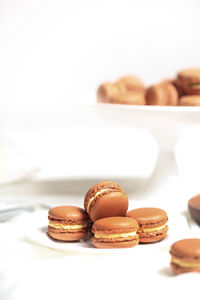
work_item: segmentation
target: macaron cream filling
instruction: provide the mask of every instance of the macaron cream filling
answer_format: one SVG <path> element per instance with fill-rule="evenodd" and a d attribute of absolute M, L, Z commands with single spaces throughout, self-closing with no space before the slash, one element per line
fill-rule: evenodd
<path fill-rule="evenodd" d="M 163 226 L 151 228 L 142 228 L 138 230 L 138 233 L 147 232 L 152 232 L 159 231 L 163 229 L 167 228 L 167 224 L 164 224 Z"/>
<path fill-rule="evenodd" d="M 103 189 L 97 192 L 96 193 L 94 196 L 89 199 L 87 206 L 87 213 L 89 213 L 89 209 L 91 204 L 97 197 L 98 196 L 104 192 L 107 191 L 111 190 L 112 192 L 112 189 L 108 189 L 110 188 L 106 189 Z"/>
<path fill-rule="evenodd" d="M 196 83 L 189 83 L 186 85 L 193 87 L 200 87 L 200 82 Z"/>
<path fill-rule="evenodd" d="M 187 260 L 187 262 L 180 259 L 176 258 L 172 256 L 171 261 L 171 263 L 175 264 L 182 267 L 195 267 L 199 268 L 200 266 L 200 264 L 199 260 L 198 262 L 188 262 Z"/>
<path fill-rule="evenodd" d="M 81 229 L 87 228 L 88 226 L 87 224 L 77 225 L 66 225 L 60 224 L 49 222 L 49 226 L 53 228 L 60 229 L 72 230 Z"/>
<path fill-rule="evenodd" d="M 125 238 L 132 237 L 137 235 L 137 232 L 135 231 L 133 232 L 126 233 L 116 234 L 101 234 L 95 233 L 94 236 L 95 238 L 100 239 L 105 239 L 120 238 Z"/>

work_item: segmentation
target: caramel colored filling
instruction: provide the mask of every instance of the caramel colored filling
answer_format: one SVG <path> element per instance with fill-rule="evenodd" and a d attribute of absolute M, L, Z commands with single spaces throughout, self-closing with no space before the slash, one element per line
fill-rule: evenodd
<path fill-rule="evenodd" d="M 89 209 L 91 204 L 97 197 L 98 196 L 104 192 L 106 191 L 113 190 L 111 189 L 101 189 L 103 190 L 98 191 L 94 196 L 89 199 L 87 206 L 87 213 L 89 213 Z"/>
<path fill-rule="evenodd" d="M 152 232 L 159 231 L 163 229 L 168 225 L 164 224 L 163 226 L 151 228 L 143 228 L 138 230 L 138 233 L 147 232 Z"/>
<path fill-rule="evenodd" d="M 188 86 L 193 87 L 200 87 L 200 83 L 192 83 L 188 84 Z"/>
<path fill-rule="evenodd" d="M 125 238 L 135 236 L 137 234 L 136 231 L 134 232 L 125 233 L 119 234 L 104 234 L 106 235 L 102 234 L 95 234 L 94 237 L 98 239 L 98 238 L 101 239 L 105 239 L 109 238 L 107 239 L 118 238 Z"/>
<path fill-rule="evenodd" d="M 60 229 L 73 230 L 86 228 L 88 227 L 87 224 L 79 225 L 66 225 L 60 224 L 49 222 L 49 226 L 57 229 Z"/>
<path fill-rule="evenodd" d="M 180 259 L 176 258 L 172 256 L 171 261 L 171 263 L 173 263 L 179 266 L 184 267 L 195 267 L 199 268 L 200 266 L 200 262 L 186 262 Z"/>

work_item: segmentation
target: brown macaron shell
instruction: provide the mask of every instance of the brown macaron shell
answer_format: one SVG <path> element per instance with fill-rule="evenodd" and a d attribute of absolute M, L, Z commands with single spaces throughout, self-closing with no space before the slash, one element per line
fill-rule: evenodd
<path fill-rule="evenodd" d="M 169 79 L 165 79 L 160 83 L 163 84 L 171 84 L 174 88 L 175 86 L 176 93 L 178 94 L 178 98 L 180 98 L 182 95 L 181 89 L 180 91 L 178 84 L 177 86 L 177 79 L 175 78 L 167 78 Z M 177 104 L 178 106 L 178 103 Z"/>
<path fill-rule="evenodd" d="M 179 72 L 177 77 L 176 84 L 182 95 L 200 95 L 200 68 L 193 68 L 189 69 L 186 69 Z"/>
<path fill-rule="evenodd" d="M 148 88 L 146 92 L 146 99 L 147 105 L 158 105 L 163 106 L 167 105 L 172 106 L 176 106 L 178 103 L 178 93 L 174 85 L 170 83 L 167 82 L 159 84 L 155 85 L 154 85 Z"/>
<path fill-rule="evenodd" d="M 150 243 L 159 241 L 165 238 L 167 234 L 168 228 L 167 224 L 163 229 L 162 227 L 162 229 L 149 232 L 148 231 L 144 231 L 142 230 L 153 228 L 157 229 L 156 228 L 163 226 L 167 223 L 168 219 L 168 217 L 165 211 L 161 209 L 157 208 L 139 208 L 130 211 L 125 215 L 138 221 L 139 227 L 139 231 L 138 231 L 140 243 Z"/>
<path fill-rule="evenodd" d="M 198 263 L 196 264 L 200 265 L 200 239 L 184 239 L 176 242 L 171 246 L 170 253 L 172 257 L 171 260 L 170 264 L 175 274 L 180 274 L 188 272 L 200 272 L 200 266 L 194 267 L 196 266 L 183 266 L 172 261 L 175 259 L 182 263 L 193 264 Z"/>
<path fill-rule="evenodd" d="M 83 238 L 87 235 L 89 228 L 89 218 L 86 212 L 81 208 L 74 206 L 58 206 L 50 209 L 48 213 L 48 217 L 49 221 L 52 225 L 59 226 L 63 226 L 67 225 L 71 226 L 78 225 L 82 225 L 86 226 L 84 228 L 72 229 L 56 228 L 49 225 L 48 228 L 48 235 L 54 239 L 62 241 L 75 241 L 79 240 Z"/>
<path fill-rule="evenodd" d="M 139 91 L 143 91 L 145 90 L 145 86 L 142 80 L 136 76 L 130 75 L 126 75 L 128 76 L 124 76 L 120 78 L 117 82 L 117 83 L 121 83 L 125 86 L 126 90 L 126 91 L 131 92 Z"/>
<path fill-rule="evenodd" d="M 133 105 L 145 105 L 146 103 L 145 95 L 144 91 L 131 91 L 133 92 L 124 93 L 116 95 L 111 98 L 110 103 L 115 104 Z"/>
<path fill-rule="evenodd" d="M 139 238 L 137 234 L 133 236 L 125 237 L 108 237 L 104 238 L 105 235 L 115 235 L 126 234 L 134 232 L 137 232 L 138 228 L 138 224 L 137 221 L 130 218 L 124 217 L 110 217 L 108 218 L 104 218 L 97 221 L 93 224 L 92 231 L 95 235 L 99 235 L 103 237 L 96 238 L 95 236 L 92 239 L 93 244 L 98 248 L 127 248 L 132 247 L 138 244 L 139 242 Z"/>
<path fill-rule="evenodd" d="M 91 188 L 90 188 L 85 197 L 84 204 L 85 209 L 88 213 L 90 218 L 93 222 L 99 219 L 107 217 L 118 216 L 125 216 L 128 208 L 128 198 L 123 189 L 117 183 L 110 181 L 105 181 L 107 182 L 102 182 L 95 185 Z M 89 206 L 89 210 L 88 211 L 88 206 L 89 202 L 92 197 L 96 198 L 91 202 Z M 105 190 L 100 194 L 95 197 L 96 193 L 101 192 L 101 190 Z"/>
<path fill-rule="evenodd" d="M 147 105 L 159 105 L 163 106 L 166 105 L 166 100 L 164 96 L 163 90 L 161 85 L 154 85 L 150 87 L 146 90 L 146 99 Z"/>
<path fill-rule="evenodd" d="M 116 96 L 117 96 L 121 93 L 125 93 L 126 91 L 126 90 L 123 84 L 119 83 L 114 83 L 106 82 L 99 86 L 99 87 L 97 91 L 97 102 L 106 103 L 111 103 L 111 99 Z"/>
<path fill-rule="evenodd" d="M 189 96 L 182 96 L 179 100 L 179 105 L 182 106 L 200 106 L 200 95 L 191 95 Z"/>
<path fill-rule="evenodd" d="M 188 201 L 188 207 L 190 214 L 195 221 L 200 225 L 200 194 L 192 198 Z"/>
<path fill-rule="evenodd" d="M 165 92 L 167 96 L 166 95 L 167 101 L 167 105 L 170 106 L 174 106 L 178 105 L 178 96 L 179 98 L 178 92 L 176 88 L 173 84 L 169 83 L 165 82 L 167 83 L 163 83 L 162 86 L 165 86 Z"/>
<path fill-rule="evenodd" d="M 172 269 L 175 274 L 177 275 L 190 272 L 200 272 L 200 266 L 199 268 L 189 267 L 183 267 L 176 265 L 178 264 L 170 263 Z"/>

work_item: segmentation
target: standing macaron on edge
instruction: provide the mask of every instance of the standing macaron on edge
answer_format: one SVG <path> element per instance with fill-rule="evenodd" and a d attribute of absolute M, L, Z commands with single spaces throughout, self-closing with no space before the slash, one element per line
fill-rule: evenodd
<path fill-rule="evenodd" d="M 84 207 L 90 218 L 94 222 L 99 219 L 107 217 L 118 216 L 125 216 L 128 209 L 128 197 L 120 185 L 112 181 L 105 181 L 97 184 L 90 188 L 86 194 L 84 201 Z"/>

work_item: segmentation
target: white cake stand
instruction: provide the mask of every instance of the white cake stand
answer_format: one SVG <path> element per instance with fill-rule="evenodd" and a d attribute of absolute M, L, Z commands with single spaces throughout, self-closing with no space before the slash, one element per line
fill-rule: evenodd
<path fill-rule="evenodd" d="M 158 143 L 160 150 L 157 162 L 153 176 L 151 179 L 151 185 L 158 185 L 158 181 L 161 186 L 163 182 L 170 175 L 178 175 L 176 166 L 176 162 L 174 154 L 175 146 L 182 131 L 186 127 L 198 125 L 200 122 L 200 107 L 192 107 L 148 106 L 136 106 L 95 103 L 93 104 L 88 104 L 88 108 L 90 109 L 103 119 L 118 124 L 125 124 L 133 127 L 144 128 L 149 131 Z"/>

